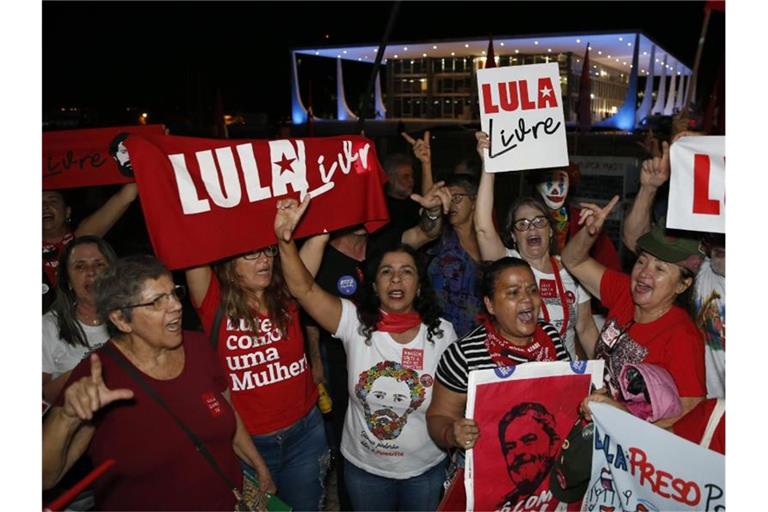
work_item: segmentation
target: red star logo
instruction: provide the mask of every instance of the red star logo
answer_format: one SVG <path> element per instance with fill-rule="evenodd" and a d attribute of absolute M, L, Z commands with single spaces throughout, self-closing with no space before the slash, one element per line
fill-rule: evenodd
<path fill-rule="evenodd" d="M 280 166 L 280 173 L 287 171 L 293 171 L 291 163 L 297 159 L 292 158 L 291 159 L 287 158 L 285 154 L 283 154 L 281 160 L 273 162 Z"/>

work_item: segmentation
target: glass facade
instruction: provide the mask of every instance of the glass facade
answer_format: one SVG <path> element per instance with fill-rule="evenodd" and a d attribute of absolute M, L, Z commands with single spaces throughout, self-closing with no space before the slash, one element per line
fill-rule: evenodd
<path fill-rule="evenodd" d="M 479 120 L 479 113 L 476 80 L 476 72 L 485 66 L 486 57 L 428 57 L 420 59 L 389 59 L 387 63 L 387 74 L 386 101 L 388 117 L 399 118 L 436 118 L 466 120 Z M 566 120 L 576 120 L 575 110 L 579 93 L 579 84 L 583 57 L 570 53 L 549 53 L 545 54 L 520 54 L 499 56 L 495 58 L 497 66 L 503 66 L 557 62 L 560 70 L 560 82 Z M 598 121 L 615 113 L 622 103 L 628 86 L 629 68 L 618 62 L 616 68 L 600 65 L 590 65 L 593 122 Z"/>

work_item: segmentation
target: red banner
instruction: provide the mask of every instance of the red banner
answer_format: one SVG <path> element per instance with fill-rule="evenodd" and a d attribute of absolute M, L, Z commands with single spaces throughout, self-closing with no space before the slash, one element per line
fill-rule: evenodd
<path fill-rule="evenodd" d="M 134 181 L 130 168 L 130 164 L 120 155 L 121 164 L 119 166 L 116 153 L 121 134 L 156 135 L 164 135 L 164 127 L 160 125 L 150 125 L 146 126 L 132 126 L 47 132 L 43 133 L 43 189 L 60 189 L 104 185 L 129 183 Z"/>
<path fill-rule="evenodd" d="M 279 140 L 225 140 L 170 136 L 148 137 L 130 137 L 126 142 L 133 164 L 148 231 L 156 254 L 171 270 L 199 265 L 276 243 L 273 226 L 277 199 L 289 197 L 299 198 L 308 192 L 314 200 L 295 233 L 297 238 L 363 223 L 370 233 L 389 221 L 382 185 L 384 176 L 372 141 L 359 135 L 337 137 Z"/>

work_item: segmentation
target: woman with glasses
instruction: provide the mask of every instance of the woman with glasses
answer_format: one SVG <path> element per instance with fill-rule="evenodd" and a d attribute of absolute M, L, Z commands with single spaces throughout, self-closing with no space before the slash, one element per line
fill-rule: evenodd
<path fill-rule="evenodd" d="M 446 180 L 445 186 L 449 188 L 451 202 L 441 239 L 426 252 L 432 257 L 427 272 L 445 318 L 451 322 L 457 334 L 463 335 L 476 325 L 476 317 L 482 310 L 482 302 L 477 288 L 480 254 L 473 219 L 475 209 L 477 190 L 477 180 L 471 176 L 454 175 Z"/>
<path fill-rule="evenodd" d="M 577 336 L 583 355 L 588 359 L 593 357 L 598 331 L 591 314 L 590 296 L 561 263 L 556 255 L 557 249 L 547 207 L 538 200 L 531 197 L 520 197 L 510 206 L 501 235 L 497 231 L 493 221 L 494 175 L 483 168 L 479 187 L 474 221 L 482 260 L 494 261 L 504 256 L 520 257 L 529 263 L 535 275 L 542 301 L 541 318 L 558 329 L 572 359 L 580 359 L 576 347 Z M 478 154 L 483 158 L 483 153 L 490 145 L 487 133 L 476 132 Z"/>
<path fill-rule="evenodd" d="M 583 205 L 581 223 L 585 225 L 567 244 L 563 252 L 563 263 L 608 310 L 605 323 L 598 339 L 595 358 L 605 359 L 605 386 L 586 399 L 582 407 L 588 413 L 588 401 L 601 401 L 622 408 L 619 379 L 623 366 L 628 363 L 642 363 L 659 365 L 670 373 L 678 390 L 683 408 L 682 415 L 657 421 L 657 425 L 667 428 L 691 410 L 706 396 L 704 349 L 701 333 L 686 310 L 676 303 L 686 303 L 685 298 L 704 259 L 704 254 L 698 240 L 673 235 L 664 229 L 664 220 L 636 241 L 638 257 L 630 276 L 607 268 L 588 255 L 589 250 L 600 232 L 606 217 L 620 199 L 616 196 L 604 209 L 592 204 Z"/>
<path fill-rule="evenodd" d="M 43 397 L 48 403 L 54 403 L 71 371 L 88 353 L 102 345 L 109 337 L 106 326 L 97 313 L 95 299 L 95 279 L 116 261 L 116 256 L 111 246 L 101 238 L 94 236 L 82 236 L 71 241 L 65 246 L 58 260 L 59 277 L 55 290 L 55 297 L 50 310 L 42 316 L 42 375 Z"/>
<path fill-rule="evenodd" d="M 237 456 L 255 469 L 264 491 L 274 488 L 267 468 L 237 414 L 229 404 L 225 378 L 205 343 L 183 342 L 181 322 L 183 287 L 174 286 L 170 272 L 152 256 L 136 256 L 118 260 L 98 281 L 96 287 L 96 306 L 100 317 L 106 321 L 111 340 L 74 369 L 64 393 L 46 417 L 43 428 L 43 486 L 48 489 L 65 474 L 74 461 L 87 452 L 96 467 L 111 459 L 116 463 L 95 482 L 96 507 L 100 510 L 233 510 L 236 500 L 231 488 L 183 432 L 171 413 L 202 440 L 224 475 L 239 488 L 244 480 Z M 167 411 L 136 380 L 143 380 L 167 406 Z"/>
<path fill-rule="evenodd" d="M 430 439 L 426 429 L 425 412 L 431 400 L 435 370 L 441 354 L 456 337 L 451 324 L 439 316 L 440 311 L 415 249 L 405 245 L 389 249 L 368 260 L 359 305 L 331 294 L 317 284 L 301 259 L 293 239 L 294 230 L 309 204 L 309 195 L 300 205 L 293 199 L 278 200 L 274 231 L 279 239 L 280 255 L 289 289 L 309 315 L 324 329 L 340 340 L 346 352 L 349 398 L 341 443 L 346 487 L 354 510 L 436 510 L 440 499 L 445 473 L 446 454 Z"/>
<path fill-rule="evenodd" d="M 276 246 L 269 246 L 206 266 L 187 269 L 186 274 L 192 301 L 202 322 L 204 330 L 215 346 L 216 355 L 227 376 L 234 406 L 267 464 L 278 489 L 278 496 L 296 510 L 322 510 L 323 483 L 329 462 L 328 449 L 321 414 L 316 405 L 318 395 L 306 354 L 298 307 L 286 288 Z"/>

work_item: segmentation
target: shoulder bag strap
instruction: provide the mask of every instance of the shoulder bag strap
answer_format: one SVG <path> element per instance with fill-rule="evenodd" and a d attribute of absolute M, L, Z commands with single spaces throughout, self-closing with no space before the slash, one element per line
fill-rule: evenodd
<path fill-rule="evenodd" d="M 202 441 L 198 438 L 194 432 L 190 430 L 182 420 L 178 418 L 146 380 L 142 377 L 138 370 L 132 365 L 122 356 L 117 354 L 115 349 L 109 342 L 103 346 L 103 352 L 113 359 L 126 373 L 138 383 L 140 387 L 168 413 L 179 427 L 187 436 L 193 444 L 198 452 L 205 458 L 230 489 L 232 489 L 238 499 L 240 499 L 240 495 L 238 489 L 224 472 Z"/>
<path fill-rule="evenodd" d="M 718 399 L 708 421 L 705 431 L 699 444 L 707 449 L 712 439 L 715 431 L 725 411 L 725 399 Z"/>
<path fill-rule="evenodd" d="M 220 326 L 224 316 L 224 309 L 220 301 L 215 313 L 211 331 L 210 336 L 210 341 L 211 347 L 214 353 L 217 353 L 217 349 L 219 334 Z"/>

